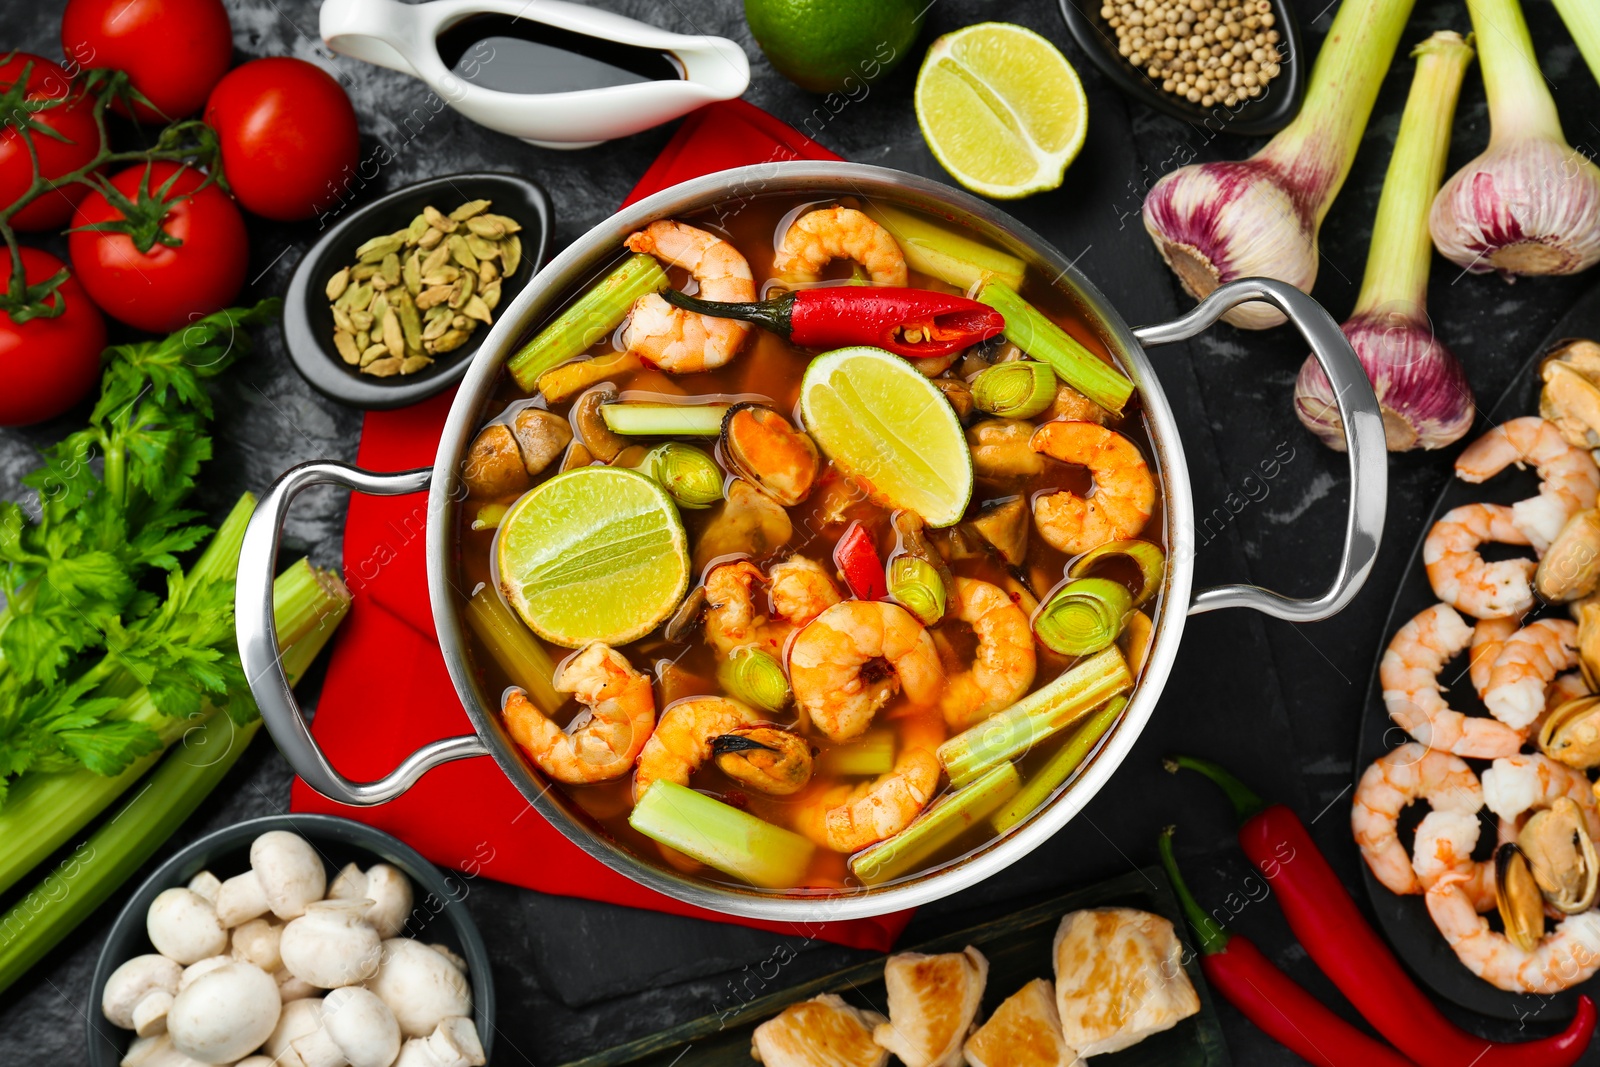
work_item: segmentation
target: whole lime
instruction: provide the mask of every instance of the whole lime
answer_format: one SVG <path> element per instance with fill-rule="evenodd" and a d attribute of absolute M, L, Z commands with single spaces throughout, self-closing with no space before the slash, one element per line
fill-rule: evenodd
<path fill-rule="evenodd" d="M 774 67 L 798 86 L 817 93 L 847 92 L 881 78 L 906 57 L 917 35 L 924 0 L 745 0 L 745 13 L 753 35 Z"/>

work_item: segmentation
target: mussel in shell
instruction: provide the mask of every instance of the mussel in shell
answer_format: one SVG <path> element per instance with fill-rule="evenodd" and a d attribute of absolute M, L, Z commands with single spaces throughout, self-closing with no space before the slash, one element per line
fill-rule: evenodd
<path fill-rule="evenodd" d="M 1575 447 L 1594 448 L 1600 445 L 1600 383 L 1600 346 L 1593 341 L 1578 340 L 1567 343 L 1551 353 L 1542 361 L 1540 372 L 1544 383 L 1540 397 L 1540 416 L 1556 426 L 1564 438 Z"/>
<path fill-rule="evenodd" d="M 804 787 L 810 779 L 813 767 L 813 754 L 809 741 L 794 732 L 773 726 L 742 727 L 712 739 L 712 755 L 716 766 L 730 778 L 750 788 L 772 795 L 790 795 Z"/>
<path fill-rule="evenodd" d="M 726 458 L 736 472 L 786 507 L 795 506 L 806 499 L 821 469 L 820 455 L 810 436 L 794 427 L 784 416 L 762 404 L 747 402 L 733 405 L 725 415 L 722 427 L 722 444 Z"/>
<path fill-rule="evenodd" d="M 1523 952 L 1533 952 L 1543 938 L 1545 926 L 1544 898 L 1534 877 L 1528 860 L 1518 845 L 1510 842 L 1500 845 L 1495 854 L 1496 872 L 1496 904 L 1508 938 Z"/>
<path fill-rule="evenodd" d="M 1579 914 L 1594 906 L 1600 885 L 1600 869 L 1594 844 L 1587 831 L 1584 814 L 1575 801 L 1568 797 L 1560 797 L 1550 808 L 1533 813 L 1518 835 L 1517 846 L 1528 862 L 1531 875 L 1546 901 L 1562 914 Z"/>
<path fill-rule="evenodd" d="M 786 510 L 747 481 L 737 478 L 729 483 L 723 503 L 715 506 L 695 548 L 693 564 L 695 570 L 702 571 L 713 560 L 723 556 L 738 555 L 760 558 L 788 542 L 793 534 L 793 525 Z"/>
<path fill-rule="evenodd" d="M 1600 695 L 1591 694 L 1567 701 L 1551 711 L 1540 728 L 1538 743 L 1540 751 L 1554 760 L 1578 769 L 1587 769 L 1600 766 Z"/>

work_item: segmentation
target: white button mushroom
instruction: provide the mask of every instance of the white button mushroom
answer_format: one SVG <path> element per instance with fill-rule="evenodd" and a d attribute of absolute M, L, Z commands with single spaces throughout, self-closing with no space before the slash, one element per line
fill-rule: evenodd
<path fill-rule="evenodd" d="M 382 938 L 396 937 L 401 933 L 412 909 L 413 895 L 411 884 L 403 872 L 388 864 L 377 863 L 363 873 L 353 862 L 342 869 L 328 889 L 328 899 L 352 899 L 365 898 L 371 901 L 368 916 Z"/>
<path fill-rule="evenodd" d="M 192 877 L 186 887 L 215 905 L 217 893 L 221 884 L 220 880 L 209 870 L 204 870 Z"/>
<path fill-rule="evenodd" d="M 176 887 L 162 891 L 153 901 L 147 914 L 147 935 L 158 952 L 180 964 L 187 965 L 225 951 L 228 941 L 227 934 L 212 905 L 201 896 L 188 888 Z"/>
<path fill-rule="evenodd" d="M 120 1067 L 208 1067 L 203 1063 L 183 1054 L 175 1048 L 169 1033 L 136 1038 L 120 1062 Z"/>
<path fill-rule="evenodd" d="M 233 929 L 231 937 L 231 953 L 234 958 L 251 963 L 270 973 L 278 971 L 282 966 L 279 948 L 282 926 L 259 917 L 244 922 Z"/>
<path fill-rule="evenodd" d="M 392 1011 L 373 993 L 361 987 L 347 987 L 333 990 L 324 997 L 320 1028 L 292 1040 L 291 1046 L 307 1067 L 389 1067 L 398 1054 L 400 1046 L 399 1026 Z"/>
<path fill-rule="evenodd" d="M 451 1017 L 442 1021 L 432 1034 L 425 1038 L 413 1038 L 406 1041 L 393 1067 L 483 1067 L 486 1059 L 473 1022 L 465 1017 Z"/>
<path fill-rule="evenodd" d="M 280 937 L 279 950 L 285 967 L 295 976 L 319 987 L 331 989 L 360 982 L 374 975 L 380 964 L 381 940 L 366 915 L 369 902 L 364 898 L 357 900 L 332 900 L 315 902 L 307 906 L 304 914 L 286 925 Z"/>
<path fill-rule="evenodd" d="M 286 1065 L 279 1065 L 271 1058 L 267 1056 L 258 1054 L 247 1057 L 239 1061 L 233 1067 L 286 1067 Z"/>
<path fill-rule="evenodd" d="M 106 1018 L 118 1027 L 134 1030 L 140 1038 L 163 1033 L 166 1029 L 165 1017 L 178 990 L 181 968 L 176 962 L 158 954 L 146 954 L 134 957 L 121 965 L 108 978 L 102 997 L 102 1009 Z"/>
<path fill-rule="evenodd" d="M 202 975 L 234 961 L 230 955 L 218 955 L 205 958 L 194 963 L 183 969 L 178 984 L 178 993 L 187 988 Z"/>
<path fill-rule="evenodd" d="M 382 960 L 377 972 L 366 984 L 393 1010 L 405 1037 L 423 1037 L 431 1034 L 443 1019 L 452 1016 L 465 1016 L 471 1013 L 471 990 L 465 976 L 441 954 L 425 944 L 404 938 L 394 938 L 382 942 Z"/>
<path fill-rule="evenodd" d="M 276 981 L 259 967 L 232 960 L 199 976 L 177 995 L 168 1015 L 168 1029 L 177 1051 L 207 1064 L 229 1064 L 252 1052 L 266 1040 L 276 1027 L 281 1009 Z"/>
<path fill-rule="evenodd" d="M 321 898 L 326 888 L 326 874 L 321 860 L 309 843 L 298 835 L 287 831 L 269 831 L 256 838 L 251 847 L 251 870 L 223 882 L 218 892 L 217 911 L 229 927 L 270 912 L 281 919 L 291 919 L 302 915 L 306 905 Z"/>
<path fill-rule="evenodd" d="M 274 1060 L 283 1059 L 285 1063 L 291 1062 L 284 1054 L 298 1058 L 291 1050 L 291 1042 L 295 1039 L 315 1031 L 321 1026 L 323 1002 L 321 997 L 309 997 L 288 1002 L 283 1005 L 277 1025 L 265 1042 L 262 1051 Z M 296 1062 L 295 1067 L 303 1067 Z"/>
<path fill-rule="evenodd" d="M 281 968 L 272 974 L 279 987 L 280 999 L 286 1004 L 292 1001 L 309 997 L 318 997 L 324 990 L 295 976 L 285 968 Z"/>
<path fill-rule="evenodd" d="M 465 974 L 469 968 L 465 959 L 456 953 L 449 947 L 440 943 L 430 943 L 429 947 L 443 956 L 458 970 Z"/>
<path fill-rule="evenodd" d="M 346 864 L 328 886 L 326 894 L 328 899 L 350 899 L 365 897 L 366 876 L 357 863 L 352 862 Z"/>

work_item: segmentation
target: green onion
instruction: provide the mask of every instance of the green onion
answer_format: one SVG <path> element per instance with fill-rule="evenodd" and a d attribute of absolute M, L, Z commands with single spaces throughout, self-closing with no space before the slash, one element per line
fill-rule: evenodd
<path fill-rule="evenodd" d="M 614 433 L 631 436 L 694 436 L 715 437 L 720 435 L 723 420 L 729 408 L 729 404 L 689 404 L 621 401 L 601 404 L 600 411 L 608 428 Z"/>
<path fill-rule="evenodd" d="M 1133 679 L 1119 650 L 1111 646 L 1073 667 L 1042 688 L 941 744 L 936 753 L 954 785 L 962 786 L 998 764 L 1024 754 L 1036 744 L 1070 726 L 1109 699 L 1132 688 Z"/>
<path fill-rule="evenodd" d="M 1100 545 L 1075 559 L 1068 568 L 1067 577 L 1076 579 L 1086 576 L 1096 563 L 1109 556 L 1123 556 L 1131 560 L 1139 569 L 1142 579 L 1141 588 L 1132 600 L 1132 607 L 1137 608 L 1146 603 L 1160 587 L 1164 571 L 1164 554 L 1156 544 L 1140 540 L 1119 540 Z"/>
<path fill-rule="evenodd" d="M 1023 820 L 1046 801 L 1077 769 L 1099 741 L 1118 719 L 1129 701 L 1120 695 L 1111 700 L 1078 729 L 1049 760 L 1030 777 L 1020 792 L 993 817 L 991 824 L 996 833 L 1002 833 Z"/>
<path fill-rule="evenodd" d="M 1015 288 L 1020 286 L 1025 268 L 1023 260 L 918 215 L 885 205 L 869 204 L 864 209 L 867 214 L 889 230 L 899 244 L 907 264 L 913 270 L 936 278 L 966 290 L 991 277 Z"/>
<path fill-rule="evenodd" d="M 873 729 L 849 742 L 827 748 L 819 758 L 817 768 L 820 774 L 842 777 L 878 776 L 889 773 L 893 767 L 896 745 L 895 733 L 887 729 Z"/>
<path fill-rule="evenodd" d="M 717 672 L 717 680 L 730 695 L 766 712 L 777 713 L 789 704 L 792 696 L 788 680 L 779 661 L 769 652 L 757 646 L 751 645 L 733 650 L 719 666 Z"/>
<path fill-rule="evenodd" d="M 527 392 L 534 392 L 542 374 L 578 356 L 617 328 L 640 297 L 667 288 L 669 278 L 654 257 L 639 253 L 630 256 L 587 291 L 509 359 L 507 367 L 520 388 Z"/>
<path fill-rule="evenodd" d="M 1031 623 L 1036 638 L 1052 651 L 1069 656 L 1090 655 L 1109 646 L 1117 639 L 1132 608 L 1133 596 L 1122 583 L 1100 578 L 1079 578 L 1061 586 L 1034 613 Z"/>
<path fill-rule="evenodd" d="M 1101 359 L 1025 300 L 1013 288 L 991 278 L 977 292 L 977 299 L 1001 312 L 1005 319 L 1005 337 L 1033 357 L 1049 365 L 1059 378 L 1100 406 L 1119 416 L 1133 392 L 1133 383 L 1114 367 Z"/>
<path fill-rule="evenodd" d="M 1597 80 L 1600 80 L 1600 6 L 1592 0 L 1554 0 L 1554 5 Z"/>
<path fill-rule="evenodd" d="M 935 853 L 951 844 L 966 830 L 987 818 L 1002 804 L 1016 794 L 1022 783 L 1014 763 L 1006 762 L 994 767 L 965 786 L 936 802 L 900 833 L 855 855 L 850 862 L 851 872 L 866 885 L 882 884 L 914 869 Z"/>
<path fill-rule="evenodd" d="M 554 688 L 555 663 L 546 649 L 506 606 L 495 589 L 486 585 L 470 598 L 465 611 L 468 624 L 509 679 L 527 693 L 531 701 L 547 715 L 553 715 L 566 701 L 567 697 Z"/>
<path fill-rule="evenodd" d="M 673 781 L 657 780 L 639 801 L 629 817 L 629 825 L 644 835 L 724 873 L 763 888 L 787 888 L 797 885 L 805 874 L 815 847 L 805 838 Z"/>

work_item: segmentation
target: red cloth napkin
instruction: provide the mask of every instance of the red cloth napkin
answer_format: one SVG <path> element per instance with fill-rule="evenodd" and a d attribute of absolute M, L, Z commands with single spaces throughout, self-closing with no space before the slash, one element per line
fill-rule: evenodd
<path fill-rule="evenodd" d="M 380 777 L 423 743 L 472 731 L 442 662 L 432 623 L 425 573 L 425 493 L 402 497 L 352 496 L 344 540 L 345 577 L 356 599 L 335 645 L 312 731 L 333 765 L 351 779 Z M 909 912 L 863 920 L 797 924 L 751 920 L 692 907 L 638 885 L 583 853 L 538 815 L 489 757 L 454 762 L 431 772 L 399 799 L 378 807 L 350 808 L 322 797 L 297 778 L 292 787 L 291 810 L 333 813 L 378 827 L 406 841 L 436 863 L 545 892 L 745 925 L 883 951 L 889 948 L 911 916 Z M 629 196 L 628 203 L 684 180 L 731 167 L 790 159 L 837 159 L 832 153 L 756 107 L 737 100 L 708 106 L 690 115 Z M 407 409 L 367 413 L 356 464 L 376 472 L 431 466 L 453 394 L 447 393 Z"/>

